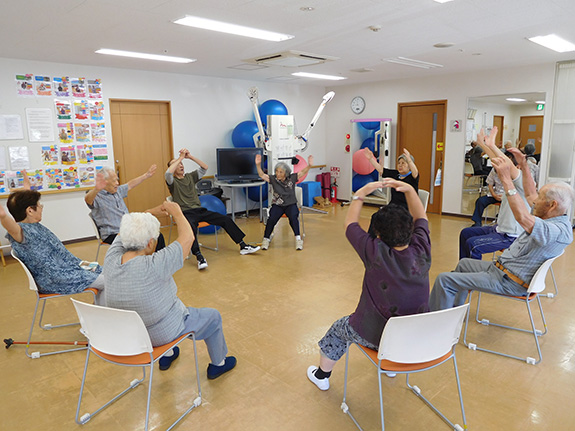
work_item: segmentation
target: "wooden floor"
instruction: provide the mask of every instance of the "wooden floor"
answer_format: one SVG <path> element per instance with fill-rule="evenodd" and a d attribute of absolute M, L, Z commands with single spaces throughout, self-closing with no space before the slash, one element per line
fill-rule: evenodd
<path fill-rule="evenodd" d="M 181 430 L 356 430 L 353 423 L 340 409 L 343 393 L 344 361 L 337 365 L 332 375 L 330 391 L 321 392 L 306 379 L 307 366 L 318 363 L 318 342 L 333 321 L 354 311 L 362 285 L 363 266 L 344 236 L 343 223 L 347 208 L 335 207 L 327 214 L 305 214 L 305 250 L 297 251 L 286 219 L 280 222 L 269 250 L 242 257 L 227 235 L 220 235 L 220 252 L 204 251 L 210 267 L 199 273 L 195 261 L 186 261 L 183 269 L 175 275 L 180 297 L 187 306 L 218 308 L 222 314 L 229 351 L 238 358 L 237 368 L 219 379 L 207 381 L 208 356 L 203 342 L 198 342 L 203 401 L 177 428 Z M 575 397 L 575 314 L 571 306 L 575 298 L 571 285 L 575 278 L 573 246 L 553 265 L 561 293 L 554 299 L 542 298 L 550 332 L 541 339 L 544 360 L 536 366 L 482 352 L 468 350 L 461 342 L 456 349 L 469 430 L 570 430 L 575 426 L 575 410 L 569 407 Z M 16 345 L 0 351 L 0 430 L 60 431 L 84 429 L 130 431 L 143 428 L 147 382 L 80 427 L 74 418 L 86 352 L 76 352 L 33 359 L 26 358 L 23 346 Z M 191 341 L 182 343 L 182 355 L 169 371 L 155 374 L 150 429 L 163 430 L 194 397 L 195 378 Z M 14 260 L 7 257 L 7 266 L 0 269 L 3 308 L 0 318 L 1 337 L 26 340 L 35 301 L 22 270 Z M 383 379 L 386 430 L 422 429 L 431 430 L 450 429 L 429 409 L 406 389 L 404 377 Z M 374 367 L 356 350 L 351 351 L 348 405 L 366 430 L 379 429 L 378 385 Z M 431 215 L 433 263 L 430 276 L 431 284 L 438 273 L 454 269 L 458 259 L 458 232 L 471 223 L 467 218 Z M 113 366 L 95 358 L 91 363 L 83 414 L 136 377 L 137 371 Z M 452 369 L 449 364 L 411 378 L 455 422 L 461 423 Z M 527 335 L 473 324 L 469 335 L 479 346 L 491 344 L 534 357 L 534 340 Z M 486 317 L 526 325 L 527 311 L 520 303 L 485 298 Z M 77 327 L 35 332 L 34 340 L 82 340 Z M 49 305 L 47 322 L 72 319 L 75 314 L 68 298 Z M 249 242 L 260 242 L 264 229 L 256 217 L 237 219 Z M 94 240 L 68 246 L 81 259 L 94 260 L 97 245 Z M 374 207 L 363 208 L 362 223 L 366 227 Z M 207 244 L 214 241 L 213 235 L 199 238 Z"/>

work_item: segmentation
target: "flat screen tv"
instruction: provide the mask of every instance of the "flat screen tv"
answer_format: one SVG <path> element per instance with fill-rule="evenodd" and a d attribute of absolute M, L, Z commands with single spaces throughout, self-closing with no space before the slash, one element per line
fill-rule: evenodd
<path fill-rule="evenodd" d="M 217 148 L 217 178 L 219 181 L 238 182 L 260 180 L 255 163 L 256 154 L 263 155 L 263 149 L 254 147 L 243 147 L 241 148 Z"/>

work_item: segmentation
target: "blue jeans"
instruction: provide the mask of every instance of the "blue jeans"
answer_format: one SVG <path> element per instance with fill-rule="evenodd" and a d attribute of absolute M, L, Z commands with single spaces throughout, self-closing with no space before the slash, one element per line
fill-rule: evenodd
<path fill-rule="evenodd" d="M 496 293 L 517 296 L 526 296 L 527 292 L 525 288 L 514 282 L 502 271 L 495 267 L 494 262 L 470 259 L 461 259 L 454 272 L 448 272 L 439 274 L 436 279 L 432 290 L 430 294 L 429 305 L 430 311 L 435 311 L 450 308 L 464 304 L 466 300 L 470 290 L 492 293 Z"/>
<path fill-rule="evenodd" d="M 198 308 L 188 307 L 189 315 L 185 317 L 184 326 L 184 330 L 180 333 L 178 337 L 186 333 L 193 331 L 197 340 L 205 340 L 205 341 L 212 364 L 220 364 L 225 358 L 228 351 L 225 339 L 223 334 L 222 319 L 219 311 L 211 308 Z"/>
<path fill-rule="evenodd" d="M 481 224 L 484 210 L 490 205 L 499 202 L 498 200 L 490 196 L 481 196 L 476 200 L 475 204 L 475 208 L 474 212 L 472 216 L 472 220 L 476 223 Z"/>
<path fill-rule="evenodd" d="M 460 251 L 459 255 L 460 259 L 466 258 L 481 259 L 483 254 L 506 249 L 514 242 L 515 238 L 496 231 L 496 225 L 491 226 L 475 227 L 464 228 L 460 234 Z"/>

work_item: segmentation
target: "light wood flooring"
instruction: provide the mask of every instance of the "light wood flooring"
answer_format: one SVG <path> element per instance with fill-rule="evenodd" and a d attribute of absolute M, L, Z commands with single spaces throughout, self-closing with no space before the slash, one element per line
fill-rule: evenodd
<path fill-rule="evenodd" d="M 318 363 L 318 341 L 335 320 L 354 311 L 362 285 L 363 265 L 345 238 L 342 224 L 348 207 L 334 206 L 326 215 L 305 213 L 306 238 L 303 251 L 297 251 L 287 220 L 281 220 L 269 250 L 245 257 L 225 234 L 220 235 L 220 252 L 204 251 L 210 267 L 200 273 L 192 259 L 175 275 L 180 297 L 187 306 L 214 307 L 221 311 L 229 352 L 238 358 L 238 368 L 216 380 L 207 381 L 208 356 L 203 342 L 198 342 L 203 401 L 176 429 L 181 430 L 355 430 L 355 425 L 340 409 L 343 393 L 344 361 L 335 366 L 329 391 L 321 392 L 306 379 L 307 366 Z M 575 428 L 575 410 L 570 406 L 575 396 L 575 315 L 571 307 L 575 297 L 571 284 L 575 278 L 573 246 L 553 265 L 559 286 L 559 297 L 542 299 L 550 333 L 541 338 L 543 361 L 536 366 L 482 352 L 468 350 L 461 342 L 456 349 L 469 430 L 569 430 Z M 143 428 L 147 381 L 83 426 L 75 425 L 74 418 L 86 352 L 78 352 L 28 359 L 21 344 L 7 349 L 0 349 L 0 430 L 41 430 L 45 431 L 90 430 L 130 431 Z M 150 429 L 164 430 L 194 397 L 195 378 L 191 341 L 182 343 L 182 354 L 169 371 L 155 373 Z M 13 259 L 7 258 L 7 267 L 0 267 L 2 306 L 0 317 L 1 338 L 26 340 L 36 297 L 28 289 L 25 274 Z M 386 430 L 449 430 L 446 425 L 405 387 L 405 378 L 383 378 Z M 355 348 L 351 353 L 348 404 L 366 430 L 380 429 L 377 375 L 372 365 Z M 471 224 L 468 218 L 430 215 L 433 257 L 430 284 L 438 273 L 453 270 L 458 260 L 458 231 Z M 110 365 L 96 358 L 91 361 L 83 414 L 136 377 L 138 371 Z M 411 378 L 448 416 L 461 423 L 451 364 L 415 376 Z M 531 356 L 536 354 L 531 336 L 472 324 L 469 337 L 479 345 L 491 344 Z M 483 302 L 487 318 L 528 325 L 526 307 L 514 302 L 487 298 Z M 53 323 L 76 316 L 68 298 L 48 305 L 46 321 Z M 82 340 L 77 327 L 49 331 L 35 330 L 34 340 Z M 256 217 L 236 219 L 250 242 L 261 242 L 263 227 Z M 67 246 L 74 254 L 86 260 L 94 260 L 97 244 L 93 240 Z M 361 223 L 366 227 L 374 207 L 364 207 Z M 213 243 L 213 236 L 200 236 L 204 243 Z"/>

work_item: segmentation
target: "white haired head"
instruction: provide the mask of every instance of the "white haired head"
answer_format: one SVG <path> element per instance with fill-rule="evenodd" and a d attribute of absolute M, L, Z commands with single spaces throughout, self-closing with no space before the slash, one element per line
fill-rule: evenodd
<path fill-rule="evenodd" d="M 557 181 L 559 182 L 552 182 L 548 183 L 544 189 L 547 202 L 556 201 L 557 205 L 559 211 L 564 214 L 568 213 L 575 197 L 575 193 L 572 187 L 567 184 L 568 183 Z"/>
<path fill-rule="evenodd" d="M 149 213 L 141 213 L 135 212 L 126 214 L 122 217 L 119 234 L 121 238 L 124 248 L 129 251 L 139 251 L 145 249 L 151 239 L 157 240 L 160 233 L 160 222 L 154 216 Z"/>
<path fill-rule="evenodd" d="M 103 167 L 102 167 L 101 171 L 104 177 L 104 179 L 108 179 L 109 178 L 111 174 L 115 174 L 115 170 L 111 167 L 107 166 Z"/>

